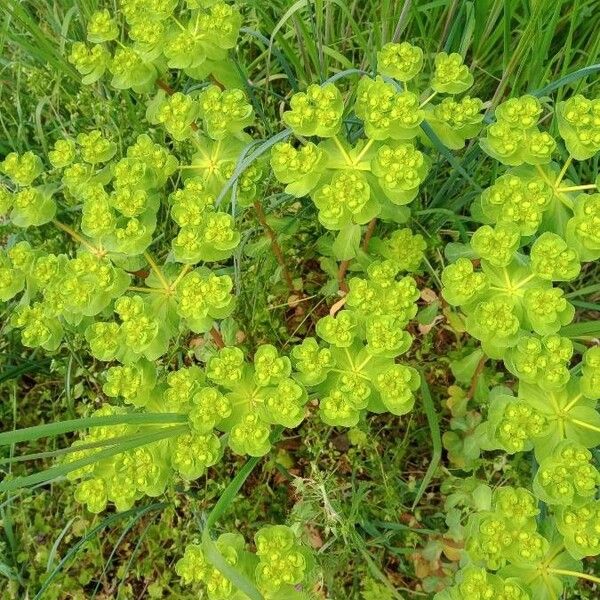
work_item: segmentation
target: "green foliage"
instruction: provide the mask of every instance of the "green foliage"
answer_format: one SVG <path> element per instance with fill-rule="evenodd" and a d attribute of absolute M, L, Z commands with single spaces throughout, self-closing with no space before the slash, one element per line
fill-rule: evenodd
<path fill-rule="evenodd" d="M 53 579 L 74 554 L 56 560 L 71 524 L 53 537 L 44 575 L 26 573 L 32 560 L 17 553 L 12 507 L 39 484 L 61 490 L 72 513 L 100 520 L 98 527 L 132 516 L 109 559 L 81 574 L 78 592 L 93 599 L 110 576 L 125 581 L 139 546 L 125 549 L 129 564 L 113 570 L 112 555 L 141 515 L 159 505 L 178 515 L 170 536 L 148 552 L 157 581 L 105 587 L 105 596 L 192 597 L 280 600 L 338 597 L 395 598 L 418 591 L 442 599 L 556 600 L 566 594 L 596 594 L 575 580 L 600 583 L 579 561 L 599 554 L 600 354 L 596 321 L 600 218 L 597 169 L 600 106 L 593 81 L 580 93 L 579 79 L 599 69 L 569 72 L 570 56 L 597 56 L 597 48 L 574 49 L 581 7 L 547 18 L 543 2 L 519 12 L 519 1 L 499 12 L 432 2 L 417 9 L 369 2 L 358 12 L 341 1 L 315 11 L 309 4 L 228 4 L 219 0 L 123 0 L 119 3 L 55 4 L 50 22 L 30 18 L 50 9 L 10 2 L 0 41 L 10 40 L 5 79 L 11 100 L 0 94 L 0 124 L 6 134 L 0 166 L 0 274 L 2 385 L 2 449 L 0 577 L 8 579 L 10 597 L 72 594 L 73 583 L 60 590 Z M 548 69 L 545 58 L 525 62 L 521 42 L 509 57 L 511 21 L 523 12 L 522 43 L 542 23 L 569 36 Z M 30 394 L 54 402 L 30 414 L 31 429 L 15 423 Z M 36 70 L 11 60 L 12 45 L 44 65 Z M 366 42 L 364 16 L 375 11 L 382 21 Z M 45 461 L 32 475 L 18 466 L 24 459 Z M 503 28 L 480 17 L 503 12 Z M 567 76 L 542 88 L 553 69 Z M 498 54 L 499 73 L 488 68 L 491 54 Z M 32 445 L 31 455 L 14 450 L 21 441 Z M 440 30 L 433 45 L 423 25 Z M 49 365 L 49 378 L 34 372 L 38 364 Z M 489 72 L 500 84 L 484 84 Z"/>
<path fill-rule="evenodd" d="M 216 546 L 228 565 L 234 567 L 240 572 L 247 574 L 256 585 L 265 598 L 276 599 L 290 598 L 299 600 L 303 597 L 299 591 L 308 582 L 313 560 L 311 553 L 298 539 L 293 529 L 283 525 L 271 525 L 260 528 L 254 536 L 255 554 L 247 550 L 243 535 L 229 533 L 221 534 L 216 541 Z M 207 553 L 202 544 L 191 544 L 185 547 L 184 556 L 176 563 L 176 571 L 186 584 L 202 583 L 206 588 L 207 595 L 211 600 L 240 599 L 247 597 L 240 591 L 236 591 L 231 582 L 217 569 L 212 565 Z"/>

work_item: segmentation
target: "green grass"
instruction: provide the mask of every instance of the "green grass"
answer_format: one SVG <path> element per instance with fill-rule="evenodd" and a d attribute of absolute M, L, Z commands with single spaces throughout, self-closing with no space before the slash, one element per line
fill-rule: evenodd
<path fill-rule="evenodd" d="M 194 598 L 198 595 L 179 586 L 173 566 L 187 541 L 199 534 L 207 512 L 219 497 L 229 509 L 209 524 L 219 530 L 233 525 L 251 537 L 253 524 L 287 519 L 310 524 L 311 535 L 324 567 L 324 584 L 332 598 L 424 598 L 452 572 L 442 552 L 449 542 L 436 532 L 445 531 L 440 483 L 432 467 L 440 454 L 439 428 L 449 429 L 439 400 L 446 397 L 449 380 L 433 354 L 465 352 L 458 341 L 435 329 L 422 337 L 418 358 L 432 383 L 431 396 L 400 426 L 397 418 L 375 417 L 361 427 L 365 438 L 359 443 L 313 419 L 281 443 L 271 458 L 253 466 L 237 497 L 224 493 L 226 483 L 242 472 L 242 464 L 219 465 L 210 483 L 172 491 L 163 501 L 104 518 L 87 516 L 61 482 L 9 496 L 0 506 L 0 589 L 3 598 Z M 248 80 L 247 90 L 263 123 L 258 135 L 266 140 L 279 132 L 281 107 L 293 91 L 357 68 L 372 72 L 378 47 L 390 40 L 409 40 L 431 52 L 443 50 L 465 52 L 477 78 L 473 93 L 492 100 L 489 111 L 505 97 L 539 91 L 558 100 L 577 91 L 596 96 L 600 90 L 600 15 L 596 0 L 443 0 L 398 2 L 393 0 L 244 1 L 245 31 L 234 57 Z M 96 0 L 3 0 L 0 6 L 0 157 L 11 150 L 44 152 L 62 132 L 85 130 L 99 125 L 109 130 L 124 148 L 137 133 L 145 131 L 144 110 L 129 93 L 119 94 L 105 85 L 85 89 L 66 57 L 70 43 L 84 37 L 83 22 L 99 5 L 114 7 Z M 8 308 L 0 308 L 0 419 L 4 430 L 82 416 L 97 402 L 97 378 L 101 365 L 80 365 L 77 345 L 70 346 L 49 361 L 41 355 L 27 353 L 7 327 Z M 430 256 L 431 269 L 438 274 L 444 262 L 442 243 L 463 238 L 470 219 L 466 208 L 497 167 L 473 144 L 450 163 L 444 160 L 435 165 L 415 215 L 414 227 L 426 233 L 435 250 Z M 327 307 L 320 301 L 290 307 L 284 290 L 272 285 L 278 266 L 253 229 L 236 270 L 252 281 L 241 288 L 242 330 L 252 334 L 252 344 L 275 339 L 283 346 L 310 332 Z M 303 275 L 307 297 L 317 294 L 327 278 L 319 268 L 317 245 L 291 248 L 291 236 L 317 240 L 318 227 L 288 199 L 276 193 L 264 201 L 268 216 L 297 275 Z M 571 291 L 586 321 L 593 321 L 599 307 L 598 266 L 589 265 Z M 478 474 L 492 481 L 518 481 L 530 466 L 515 461 L 508 465 L 487 464 Z M 53 452 L 68 439 L 63 437 L 29 444 L 29 452 Z M 598 335 L 597 327 L 578 324 L 581 336 Z M 568 598 L 594 598 L 583 588 Z M 13 231 L 0 223 L 0 241 Z M 436 286 L 428 274 L 422 285 Z M 52 466 L 43 458 L 36 466 Z M 14 474 L 24 473 L 17 463 Z"/>

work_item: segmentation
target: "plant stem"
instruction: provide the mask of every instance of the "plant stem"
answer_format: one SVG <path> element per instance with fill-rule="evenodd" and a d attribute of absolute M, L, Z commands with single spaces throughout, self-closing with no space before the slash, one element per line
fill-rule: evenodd
<path fill-rule="evenodd" d="M 366 253 L 368 250 L 369 244 L 377 223 L 377 219 L 375 216 L 369 223 L 365 232 L 365 235 L 362 244 L 362 248 Z"/>
<path fill-rule="evenodd" d="M 184 265 L 184 266 L 173 283 L 170 286 L 172 290 L 175 290 L 177 286 L 183 278 L 189 271 L 191 267 L 191 265 L 187 264 L 189 265 Z"/>
<path fill-rule="evenodd" d="M 598 188 L 596 184 L 586 184 L 584 185 L 574 186 L 559 188 L 557 188 L 557 191 L 562 193 L 567 192 L 586 190 L 594 189 Z"/>
<path fill-rule="evenodd" d="M 357 157 L 354 162 L 354 164 L 358 164 L 364 157 L 371 147 L 375 142 L 374 138 L 369 140 L 365 145 L 358 156 Z"/>
<path fill-rule="evenodd" d="M 332 138 L 334 142 L 348 164 L 350 166 L 354 166 L 354 164 L 351 158 L 339 139 L 337 135 Z"/>
<path fill-rule="evenodd" d="M 583 396 L 584 395 L 580 393 L 571 400 L 562 410 L 565 412 L 569 412 L 578 402 Z"/>
<path fill-rule="evenodd" d="M 587 429 L 600 433 L 600 427 L 595 426 L 585 421 L 582 421 L 578 419 L 571 419 L 571 422 L 585 429 Z"/>
<path fill-rule="evenodd" d="M 560 172 L 555 182 L 554 187 L 558 187 L 558 186 L 563 179 L 567 171 L 573 160 L 573 156 L 569 156 Z"/>
<path fill-rule="evenodd" d="M 282 250 L 277 240 L 277 237 L 274 231 L 268 223 L 264 211 L 260 202 L 256 201 L 253 206 L 254 206 L 258 220 L 270 240 L 272 250 L 280 267 L 281 267 L 283 276 L 290 291 L 295 291 L 292 278 L 288 270 Z"/>
<path fill-rule="evenodd" d="M 587 580 L 596 583 L 600 584 L 600 578 L 589 574 L 576 571 L 567 570 L 563 569 L 559 569 L 549 568 L 548 572 L 556 575 L 560 575 L 574 577 Z"/>
<path fill-rule="evenodd" d="M 93 253 L 100 256 L 102 253 L 99 249 L 94 246 L 89 242 L 81 235 L 69 226 L 53 218 L 52 222 L 55 226 L 67 233 L 74 239 L 89 249 Z"/>
<path fill-rule="evenodd" d="M 419 106 L 419 108 L 422 108 L 428 104 L 437 94 L 437 92 L 435 91 L 423 101 Z"/>
<path fill-rule="evenodd" d="M 145 287 L 133 286 L 129 286 L 127 289 L 128 291 L 132 291 L 144 293 L 163 293 L 159 290 L 154 288 Z"/>
<path fill-rule="evenodd" d="M 210 329 L 210 334 L 216 346 L 220 349 L 225 347 L 225 343 L 221 334 L 219 330 L 214 326 Z"/>
<path fill-rule="evenodd" d="M 146 251 L 144 253 L 144 257 L 147 261 L 161 283 L 166 290 L 170 289 L 170 286 L 161 270 L 154 260 L 150 254 Z"/>
<path fill-rule="evenodd" d="M 477 384 L 485 366 L 487 360 L 487 356 L 483 355 L 479 361 L 477 365 L 471 380 L 470 386 L 467 395 L 467 399 L 470 400 L 474 397 L 475 392 L 477 388 Z"/>
<path fill-rule="evenodd" d="M 160 78 L 156 80 L 156 84 L 164 91 L 169 95 L 173 95 L 174 91 L 172 87 L 164 81 Z"/>
<path fill-rule="evenodd" d="M 340 264 L 338 271 L 338 284 L 340 289 L 345 293 L 347 293 L 349 289 L 345 280 L 345 277 L 351 260 L 343 260 Z"/>

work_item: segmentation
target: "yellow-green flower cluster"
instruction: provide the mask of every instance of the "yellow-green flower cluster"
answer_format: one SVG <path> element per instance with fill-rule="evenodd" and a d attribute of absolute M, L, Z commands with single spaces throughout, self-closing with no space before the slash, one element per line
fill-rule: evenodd
<path fill-rule="evenodd" d="M 574 214 L 572 218 L 567 222 L 566 229 L 566 240 L 570 248 L 578 253 L 580 261 L 594 261 L 600 258 L 600 193 L 583 194 L 578 197 L 575 203 Z"/>
<path fill-rule="evenodd" d="M 510 454 L 531 450 L 536 439 L 545 434 L 547 430 L 547 421 L 546 416 L 524 401 L 509 396 L 499 395 L 493 398 L 489 408 L 487 425 L 489 438 Z"/>
<path fill-rule="evenodd" d="M 492 505 L 490 510 L 477 512 L 471 515 L 467 527 L 468 537 L 466 550 L 472 560 L 490 570 L 497 570 L 508 563 L 517 566 L 537 565 L 543 559 L 549 549 L 549 542 L 538 532 L 535 518 L 539 511 L 535 497 L 528 490 L 521 488 L 501 487 L 496 490 L 492 499 Z"/>
<path fill-rule="evenodd" d="M 448 54 L 444 52 L 437 53 L 434 60 L 435 68 L 431 82 L 431 86 L 434 91 L 440 93 L 459 94 L 470 88 L 473 84 L 474 79 L 468 68 L 463 61 L 463 57 L 457 53 Z"/>
<path fill-rule="evenodd" d="M 220 396 L 232 407 L 230 416 L 220 424 L 220 428 L 229 433 L 228 444 L 235 454 L 261 456 L 267 453 L 271 446 L 270 435 L 273 424 L 291 428 L 298 426 L 304 418 L 304 407 L 309 397 L 303 385 L 292 377 L 291 363 L 288 357 L 280 355 L 273 345 L 260 345 L 256 351 L 252 363 L 246 362 L 242 350 L 234 347 L 222 348 L 208 363 L 206 372 L 207 378 L 218 388 Z M 208 408 L 213 404 L 206 402 Z"/>
<path fill-rule="evenodd" d="M 424 258 L 424 251 L 428 245 L 421 234 L 415 234 L 408 228 L 402 228 L 392 232 L 390 236 L 383 239 L 379 238 L 372 238 L 370 247 L 376 255 L 378 255 L 385 259 L 392 261 L 396 264 L 400 272 L 406 271 L 410 273 L 417 272 Z"/>
<path fill-rule="evenodd" d="M 561 386 L 539 385 L 545 381 L 538 374 L 535 383 L 529 383 L 524 377 L 519 384 L 518 397 L 514 398 L 503 393 L 491 394 L 487 421 L 482 426 L 487 429 L 486 436 L 489 442 L 490 449 L 501 448 L 510 453 L 526 451 L 534 449 L 537 460 L 541 461 L 552 454 L 563 440 L 579 443 L 587 448 L 592 448 L 600 443 L 600 415 L 597 410 L 593 394 L 588 395 L 584 377 L 571 377 Z M 558 344 L 557 352 L 565 352 L 566 344 L 554 339 L 554 343 Z M 507 362 L 512 367 L 515 363 Z"/>
<path fill-rule="evenodd" d="M 560 443 L 541 463 L 533 482 L 533 489 L 537 497 L 548 504 L 571 506 L 579 504 L 592 498 L 595 494 L 600 483 L 600 473 L 593 465 L 591 452 L 576 442 L 567 440 Z"/>
<path fill-rule="evenodd" d="M 475 566 L 469 566 L 460 570 L 455 577 L 455 585 L 435 595 L 433 600 L 532 600 L 532 597 L 518 579 L 509 577 L 505 578 Z"/>
<path fill-rule="evenodd" d="M 446 147 L 457 150 L 463 148 L 467 139 L 474 138 L 481 130 L 483 119 L 483 103 L 481 99 L 469 97 L 468 95 L 459 100 L 452 97 L 445 98 L 435 106 L 428 105 L 425 109 L 425 119 L 438 137 Z"/>
<path fill-rule="evenodd" d="M 386 43 L 377 54 L 377 66 L 378 73 L 398 80 L 402 82 L 406 82 L 414 78 L 422 70 L 423 64 L 423 53 L 422 49 L 407 42 L 400 43 Z"/>
<path fill-rule="evenodd" d="M 0 164 L 0 172 L 4 173 L 12 182 L 16 188 L 12 193 L 6 188 L 1 188 L 1 214 L 9 212 L 9 218 L 16 226 L 24 228 L 39 226 L 49 222 L 54 218 L 56 211 L 56 203 L 53 197 L 57 186 L 50 184 L 45 184 L 33 186 L 33 182 L 43 173 L 44 167 L 41 158 L 32 152 L 28 151 L 21 155 L 15 152 L 10 152 Z"/>
<path fill-rule="evenodd" d="M 554 334 L 542 337 L 532 336 L 524 336 L 520 338 L 515 346 L 507 350 L 504 358 L 506 367 L 521 380 L 530 383 L 535 383 L 545 389 L 554 389 L 562 387 L 567 383 L 570 377 L 569 366 L 573 352 L 573 345 L 570 339 Z"/>
<path fill-rule="evenodd" d="M 254 537 L 256 551 L 253 555 L 246 547 L 245 541 L 241 535 L 228 533 L 220 535 L 215 544 L 218 551 L 230 566 L 246 572 L 265 598 L 292 598 L 303 585 L 307 584 L 313 560 L 311 553 L 300 541 L 292 528 L 282 525 L 268 525 L 258 530 Z M 242 600 L 241 592 L 237 591 L 229 580 L 212 564 L 204 542 L 200 544 L 189 544 L 185 549 L 184 556 L 176 563 L 176 571 L 185 584 L 202 583 L 206 586 L 207 597 L 211 600 Z"/>
<path fill-rule="evenodd" d="M 600 151 L 600 99 L 590 100 L 579 94 L 558 103 L 556 109 L 559 131 L 571 156 L 578 160 L 586 160 L 592 157 Z"/>
<path fill-rule="evenodd" d="M 220 261 L 228 258 L 232 255 L 240 240 L 240 233 L 236 230 L 234 220 L 231 214 L 221 211 L 215 210 L 214 199 L 205 190 L 205 186 L 200 176 L 186 180 L 183 188 L 178 190 L 171 196 L 172 204 L 171 216 L 180 227 L 179 233 L 173 240 L 172 244 L 175 260 L 187 264 L 194 264 L 201 261 L 208 262 Z"/>
<path fill-rule="evenodd" d="M 414 93 L 407 91 L 398 91 L 393 84 L 385 82 L 381 77 L 374 79 L 365 77 L 360 80 L 357 89 L 357 96 L 354 108 L 356 115 L 363 120 L 366 134 L 368 138 L 376 140 L 397 139 L 411 139 L 417 136 L 420 131 L 419 127 L 423 119 L 424 114 L 419 105 L 419 99 Z"/>
<path fill-rule="evenodd" d="M 509 172 L 499 177 L 492 186 L 485 189 L 481 195 L 480 201 L 482 210 L 485 216 L 494 223 L 509 223 L 516 224 L 520 229 L 522 235 L 527 236 L 535 233 L 540 225 L 544 214 L 551 204 L 553 196 L 552 189 L 546 182 L 535 175 L 524 176 Z"/>
<path fill-rule="evenodd" d="M 541 103 L 535 96 L 527 95 L 516 98 L 512 98 L 500 104 L 495 110 L 496 121 L 486 127 L 486 135 L 480 141 L 481 148 L 493 158 L 506 165 L 514 166 L 523 164 L 536 165 L 546 164 L 550 162 L 556 148 L 556 142 L 549 133 L 539 130 L 538 124 L 542 111 Z"/>
<path fill-rule="evenodd" d="M 600 346 L 595 346 L 590 348 L 584 353 L 582 363 L 582 369 L 581 390 L 584 396 L 595 401 L 600 398 Z"/>
<path fill-rule="evenodd" d="M 530 331 L 543 336 L 555 334 L 573 319 L 575 307 L 565 298 L 563 290 L 552 286 L 552 281 L 567 280 L 579 272 L 579 262 L 575 253 L 568 251 L 562 238 L 548 231 L 534 242 L 529 258 L 517 252 L 522 240 L 517 224 L 499 221 L 494 228 L 488 225 L 481 226 L 474 234 L 471 243 L 474 254 L 480 258 L 480 270 L 475 270 L 472 260 L 462 256 L 443 270 L 442 277 L 444 298 L 453 306 L 460 306 L 466 317 L 466 324 L 468 332 L 481 341 L 484 351 L 491 357 L 502 358 L 508 348 L 514 347 L 521 336 Z"/>
<path fill-rule="evenodd" d="M 417 371 L 411 367 L 395 363 L 395 359 L 409 349 L 412 339 L 405 329 L 408 321 L 416 315 L 416 300 L 420 295 L 411 276 L 396 280 L 399 269 L 394 260 L 374 261 L 367 270 L 367 278 L 353 277 L 349 282 L 349 290 L 345 309 L 336 314 L 323 317 L 317 323 L 316 332 L 322 342 L 309 337 L 292 350 L 292 357 L 299 379 L 316 390 L 320 398 L 319 414 L 326 424 L 354 427 L 365 410 L 378 413 L 387 411 L 399 415 L 407 413 L 414 403 L 414 393 L 421 382 Z"/>
<path fill-rule="evenodd" d="M 358 225 L 363 225 L 376 217 L 398 223 L 405 223 L 409 217 L 408 209 L 398 210 L 397 206 L 409 204 L 417 195 L 430 167 L 430 158 L 416 147 L 415 141 L 419 136 L 430 146 L 430 129 L 425 128 L 424 119 L 429 115 L 433 132 L 450 148 L 462 148 L 466 139 L 476 135 L 484 115 L 480 115 L 483 105 L 479 99 L 468 97 L 458 100 L 446 98 L 436 107 L 427 104 L 438 93 L 458 94 L 472 85 L 472 77 L 459 55 L 438 54 L 432 84 L 435 92 L 421 102 L 419 95 L 400 84 L 417 76 L 423 66 L 423 53 L 421 49 L 404 42 L 386 44 L 378 55 L 378 76 L 361 78 L 357 86 L 353 112 L 362 122 L 365 137 L 356 137 L 350 142 L 342 125 L 344 104 L 341 93 L 333 83 L 309 86 L 307 91 L 294 94 L 290 101 L 291 110 L 284 113 L 283 119 L 301 143 L 300 147 L 287 141 L 275 144 L 271 152 L 271 167 L 277 179 L 286 186 L 285 192 L 296 197 L 310 196 L 317 208 L 319 221 L 328 229 L 340 232 L 333 247 L 335 258 L 345 261 Z M 304 139 L 313 136 L 327 138 L 318 142 Z"/>
<path fill-rule="evenodd" d="M 307 136 L 331 137 L 337 134 L 340 128 L 344 105 L 340 91 L 332 83 L 321 86 L 314 84 L 308 87 L 306 92 L 295 93 L 290 102 L 290 110 L 283 113 L 283 121 L 293 130 L 296 135 Z"/>
<path fill-rule="evenodd" d="M 565 547 L 574 558 L 579 559 L 586 557 L 600 555 L 600 500 L 592 499 L 580 506 L 564 506 L 557 512 L 556 525 L 563 537 Z"/>
<path fill-rule="evenodd" d="M 115 15 L 106 9 L 98 10 L 91 15 L 87 24 L 87 39 L 92 45 L 77 41 L 72 46 L 69 59 L 82 76 L 83 84 L 90 84 L 100 79 L 107 70 L 112 74 L 111 85 L 118 89 L 132 89 L 138 93 L 147 93 L 155 89 L 157 79 L 168 76 L 168 69 L 181 69 L 189 78 L 204 79 L 211 75 L 225 83 L 229 81 L 227 65 L 227 52 L 235 45 L 241 24 L 241 16 L 237 8 L 220 0 L 192 5 L 188 2 L 182 4 L 177 0 L 124 0 L 120 7 L 127 23 L 122 34 Z M 123 43 L 125 36 L 130 39 L 128 45 Z"/>

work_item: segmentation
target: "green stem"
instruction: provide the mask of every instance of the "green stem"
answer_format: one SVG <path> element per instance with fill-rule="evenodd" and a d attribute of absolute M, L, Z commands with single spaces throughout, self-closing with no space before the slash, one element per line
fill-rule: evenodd
<path fill-rule="evenodd" d="M 346 150 L 340 141 L 337 135 L 332 138 L 337 147 L 340 151 L 349 166 L 354 166 L 354 164 L 351 158 Z"/>
<path fill-rule="evenodd" d="M 586 429 L 600 433 L 600 427 L 595 426 L 587 422 L 576 419 L 570 419 L 572 423 L 573 423 L 582 427 Z"/>
<path fill-rule="evenodd" d="M 354 162 L 356 164 L 360 163 L 360 162 L 375 142 L 374 138 L 369 140 L 359 154 Z"/>
<path fill-rule="evenodd" d="M 163 286 L 167 290 L 171 289 L 170 288 L 169 284 L 164 276 L 164 275 L 159 267 L 152 257 L 148 252 L 144 252 L 144 258 L 145 258 Z"/>
<path fill-rule="evenodd" d="M 187 264 L 189 265 L 184 265 L 184 266 L 172 284 L 171 287 L 172 290 L 175 290 L 180 282 L 186 274 L 187 274 L 191 267 L 191 265 Z"/>
<path fill-rule="evenodd" d="M 573 186 L 561 188 L 557 188 L 557 191 L 562 193 L 563 192 L 581 191 L 584 190 L 596 189 L 598 185 L 594 184 L 587 184 L 583 185 Z"/>
<path fill-rule="evenodd" d="M 577 403 L 583 396 L 584 395 L 580 393 L 567 404 L 562 410 L 565 412 L 569 412 Z"/>
<path fill-rule="evenodd" d="M 103 255 L 102 251 L 93 245 L 81 235 L 69 226 L 55 219 L 51 221 L 56 227 L 67 233 L 75 240 L 83 245 L 94 254 L 99 256 Z"/>
<path fill-rule="evenodd" d="M 154 288 L 145 287 L 133 286 L 129 286 L 126 291 L 131 291 L 143 293 L 158 293 L 162 294 L 163 292 L 164 291 Z"/>
<path fill-rule="evenodd" d="M 438 92 L 435 91 L 429 96 L 421 103 L 419 107 L 420 109 L 427 105 L 437 94 Z"/>
<path fill-rule="evenodd" d="M 600 584 L 600 578 L 589 574 L 576 571 L 561 569 L 549 568 L 548 572 L 553 573 L 552 574 L 565 576 L 574 577 L 590 581 L 596 583 Z"/>
<path fill-rule="evenodd" d="M 569 156 L 562 168 L 554 184 L 554 187 L 557 188 L 563 179 L 567 171 L 573 160 L 573 156 Z"/>

